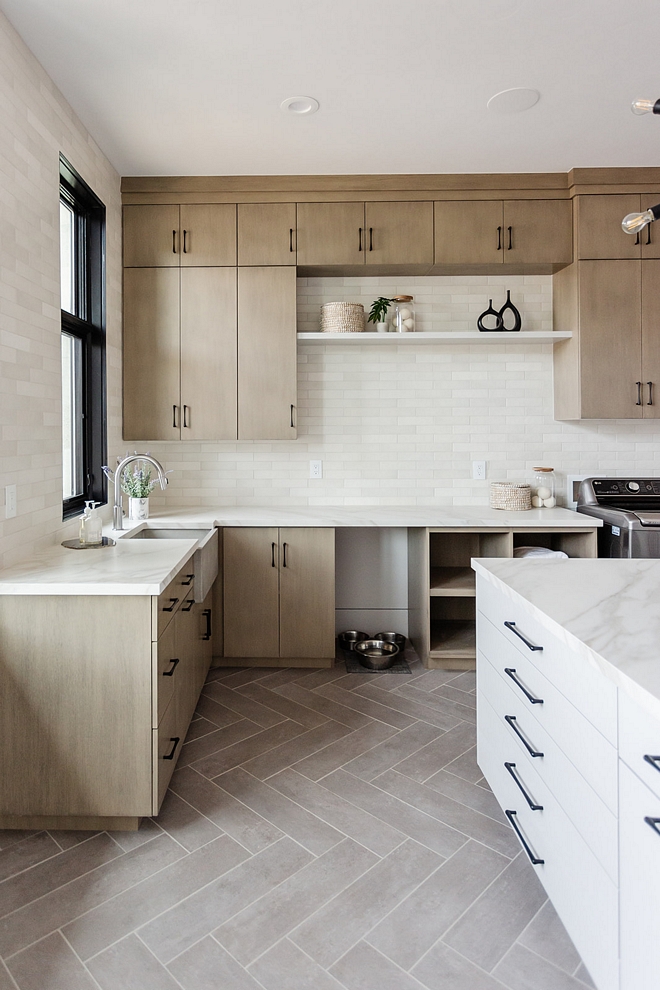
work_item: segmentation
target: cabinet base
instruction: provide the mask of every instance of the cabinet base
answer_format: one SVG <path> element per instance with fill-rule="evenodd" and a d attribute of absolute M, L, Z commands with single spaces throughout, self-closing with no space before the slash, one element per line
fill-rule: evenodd
<path fill-rule="evenodd" d="M 271 657 L 265 658 L 225 657 L 219 658 L 214 656 L 213 667 L 264 667 L 287 668 L 291 667 L 300 668 L 331 668 L 335 663 L 335 656 L 324 658 L 295 658 Z"/>
<path fill-rule="evenodd" d="M 424 666 L 428 669 L 437 669 L 463 671 L 471 671 L 476 670 L 476 659 L 460 658 L 453 659 L 451 658 L 436 658 L 431 656 L 426 659 Z"/>
<path fill-rule="evenodd" d="M 70 817 L 66 816 L 0 815 L 0 829 L 76 830 L 95 831 L 137 831 L 141 821 L 141 817 L 96 816 L 82 816 Z"/>

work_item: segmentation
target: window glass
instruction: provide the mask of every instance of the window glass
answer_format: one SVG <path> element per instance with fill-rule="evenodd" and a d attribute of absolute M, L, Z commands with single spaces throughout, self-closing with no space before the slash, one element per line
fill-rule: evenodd
<path fill-rule="evenodd" d="M 63 498 L 68 499 L 83 493 L 82 425 L 83 405 L 82 382 L 82 340 L 67 333 L 61 333 L 62 349 L 62 433 L 63 455 Z"/>
<path fill-rule="evenodd" d="M 75 266 L 74 215 L 70 206 L 64 202 L 60 201 L 60 258 L 61 280 L 61 309 L 71 314 L 75 313 L 75 283 L 74 278 Z"/>

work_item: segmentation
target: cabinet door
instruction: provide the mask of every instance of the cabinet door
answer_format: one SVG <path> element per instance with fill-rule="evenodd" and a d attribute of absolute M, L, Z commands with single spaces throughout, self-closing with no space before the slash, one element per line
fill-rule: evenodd
<path fill-rule="evenodd" d="M 178 267 L 180 246 L 179 237 L 179 205 L 128 205 L 123 207 L 123 263 L 125 267 Z"/>
<path fill-rule="evenodd" d="M 617 195 L 587 195 L 577 196 L 575 200 L 577 235 L 577 259 L 635 259 L 641 256 L 640 238 L 624 233 L 621 227 L 621 222 L 626 215 L 640 210 L 640 196 L 636 194 Z"/>
<path fill-rule="evenodd" d="M 503 220 L 503 205 L 501 201 L 457 201 L 453 202 L 434 202 L 435 224 L 435 265 L 487 265 L 503 263 L 504 257 Z"/>
<path fill-rule="evenodd" d="M 318 528 L 281 528 L 280 534 L 280 615 L 279 656 L 286 658 L 326 658 L 335 656 L 335 540 L 334 529 Z"/>
<path fill-rule="evenodd" d="M 198 677 L 199 624 L 192 589 L 176 615 L 176 640 L 177 652 L 180 662 L 177 669 L 175 696 L 177 708 L 177 730 L 176 735 L 180 736 L 183 743 L 196 706 L 199 693 L 197 689 Z"/>
<path fill-rule="evenodd" d="M 643 414 L 644 418 L 655 419 L 660 418 L 660 260 L 645 260 L 641 262 L 642 274 L 642 352 Z"/>
<path fill-rule="evenodd" d="M 231 440 L 237 438 L 237 391 L 236 378 L 237 356 L 237 299 L 236 268 L 188 268 L 181 271 L 181 438 L 193 440 Z"/>
<path fill-rule="evenodd" d="M 657 222 L 648 224 L 640 233 L 642 258 L 660 258 L 660 223 Z M 660 203 L 660 193 L 652 193 L 650 194 L 642 194 L 641 198 L 641 210 L 644 211 Z"/>
<path fill-rule="evenodd" d="M 224 652 L 226 657 L 242 658 L 279 657 L 278 549 L 278 528 L 225 528 L 223 533 L 224 617 Z"/>
<path fill-rule="evenodd" d="M 296 263 L 296 203 L 272 203 L 270 204 L 238 204 L 238 266 L 249 266 L 292 265 Z"/>
<path fill-rule="evenodd" d="M 180 438 L 179 347 L 179 271 L 165 268 L 124 269 L 123 400 L 123 435 L 125 440 L 171 440 Z"/>
<path fill-rule="evenodd" d="M 433 204 L 429 202 L 370 202 L 365 204 L 366 261 L 367 265 L 433 265 Z"/>
<path fill-rule="evenodd" d="M 277 439 L 296 439 L 297 360 L 296 353 L 296 269 L 292 267 L 255 267 L 238 269 L 238 437 L 242 440 Z"/>
<path fill-rule="evenodd" d="M 197 619 L 197 641 L 195 675 L 196 691 L 195 704 L 203 687 L 211 664 L 213 652 L 214 619 L 213 600 L 213 590 L 211 588 L 203 603 L 194 605 Z"/>
<path fill-rule="evenodd" d="M 366 240 L 364 226 L 364 203 L 298 203 L 297 208 L 297 263 L 301 266 L 323 266 L 356 265 L 364 264 Z"/>
<path fill-rule="evenodd" d="M 581 261 L 579 272 L 581 417 L 588 419 L 642 418 L 644 405 L 637 405 L 637 381 L 641 381 L 641 262 L 631 261 Z"/>
<path fill-rule="evenodd" d="M 504 202 L 504 264 L 531 264 L 568 265 L 572 260 L 572 203 L 567 200 L 514 200 Z"/>
<path fill-rule="evenodd" d="M 181 249 L 181 267 L 218 266 L 236 266 L 236 204 L 185 204 L 180 206 Z"/>

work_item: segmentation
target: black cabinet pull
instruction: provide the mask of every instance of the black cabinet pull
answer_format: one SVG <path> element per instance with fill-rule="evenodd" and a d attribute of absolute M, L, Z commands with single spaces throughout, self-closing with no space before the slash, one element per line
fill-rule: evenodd
<path fill-rule="evenodd" d="M 170 740 L 173 744 L 172 748 L 169 754 L 164 755 L 163 758 L 165 760 L 173 760 L 178 745 L 180 741 L 180 737 L 171 737 Z"/>
<path fill-rule="evenodd" d="M 182 586 L 186 586 L 187 587 L 191 585 L 194 579 L 194 574 L 187 574 L 186 576 L 187 580 L 182 580 L 181 582 Z"/>
<path fill-rule="evenodd" d="M 505 814 L 530 860 L 533 865 L 543 865 L 545 860 L 537 857 L 533 852 L 524 837 L 515 820 L 517 812 L 513 810 L 505 810 Z"/>
<path fill-rule="evenodd" d="M 516 772 L 516 763 L 506 762 L 505 761 L 504 766 L 507 770 L 520 790 L 529 806 L 532 811 L 538 811 L 543 810 L 543 806 L 535 803 L 533 801 L 530 797 Z"/>
<path fill-rule="evenodd" d="M 293 228 L 290 228 L 289 233 L 289 249 L 291 253 L 294 251 L 293 242 Z"/>
<path fill-rule="evenodd" d="M 361 226 L 359 229 L 359 245 L 358 249 L 360 253 L 363 249 L 362 246 L 362 234 L 363 232 Z"/>
<path fill-rule="evenodd" d="M 373 251 L 373 229 L 371 226 L 369 229 L 369 252 Z"/>
<path fill-rule="evenodd" d="M 648 380 L 647 384 L 649 392 L 649 398 L 647 404 L 649 406 L 653 405 L 653 395 L 652 391 L 653 387 L 653 382 Z"/>
<path fill-rule="evenodd" d="M 660 818 L 655 817 L 651 817 L 645 816 L 644 821 L 660 836 L 660 828 L 658 827 L 660 824 Z"/>
<path fill-rule="evenodd" d="M 512 250 L 512 227 L 508 225 L 507 231 L 508 229 L 508 250 Z"/>
<path fill-rule="evenodd" d="M 639 230 L 636 234 L 635 246 L 640 244 L 640 237 Z"/>
<path fill-rule="evenodd" d="M 651 224 L 647 224 L 647 237 L 646 244 L 649 245 L 652 243 L 651 236 Z"/>
<path fill-rule="evenodd" d="M 516 734 L 532 757 L 536 758 L 545 756 L 543 752 L 535 750 L 526 739 L 517 725 L 517 720 L 515 716 L 505 715 L 504 718 L 505 720 Z"/>
<path fill-rule="evenodd" d="M 291 428 L 295 428 L 294 419 L 294 404 L 290 404 L 290 426 Z"/>
<path fill-rule="evenodd" d="M 271 565 L 274 569 L 276 566 L 275 556 L 276 548 L 276 543 L 272 541 L 271 546 Z"/>
<path fill-rule="evenodd" d="M 189 428 L 188 414 L 190 407 L 184 404 L 183 409 L 183 428 Z"/>
<path fill-rule="evenodd" d="M 513 681 L 526 697 L 532 704 L 544 704 L 543 699 L 534 697 L 525 687 L 516 675 L 516 668 L 505 668 L 504 671 Z"/>
<path fill-rule="evenodd" d="M 503 625 L 507 628 L 523 641 L 528 648 L 532 651 L 542 651 L 544 648 L 533 643 L 524 636 L 517 628 L 515 622 L 511 621 L 505 621 Z"/>
<path fill-rule="evenodd" d="M 497 245 L 497 249 L 498 251 L 502 250 L 502 227 L 498 225 L 497 230 L 498 240 Z"/>
<path fill-rule="evenodd" d="M 163 606 L 163 611 L 168 612 L 172 612 L 179 600 L 179 598 L 170 598 L 169 600 L 171 604 L 168 606 Z"/>
<path fill-rule="evenodd" d="M 172 424 L 173 428 L 178 428 L 177 419 L 177 413 L 178 409 L 177 405 L 174 404 L 172 408 L 173 408 L 173 420 Z"/>
<path fill-rule="evenodd" d="M 288 545 L 285 541 L 283 544 L 283 565 L 282 565 L 285 569 L 287 566 L 287 547 Z"/>
<path fill-rule="evenodd" d="M 660 773 L 660 756 L 655 756 L 648 754 L 644 755 L 644 760 L 648 763 L 655 769 Z"/>
<path fill-rule="evenodd" d="M 643 382 L 639 381 L 635 383 L 637 387 L 637 400 L 635 404 L 638 406 L 642 405 L 642 383 Z"/>
<path fill-rule="evenodd" d="M 192 598 L 187 601 L 185 605 L 182 605 L 181 611 L 184 612 L 189 613 L 195 605 L 194 598 Z"/>
<path fill-rule="evenodd" d="M 212 638 L 212 622 L 211 624 L 212 610 L 210 609 L 204 609 L 202 614 L 206 620 L 206 632 L 202 635 L 202 639 L 207 641 Z"/>
<path fill-rule="evenodd" d="M 175 255 L 176 253 L 176 230 L 173 229 L 172 234 L 172 251 Z"/>
<path fill-rule="evenodd" d="M 187 253 L 187 232 L 184 228 L 183 233 L 183 253 Z"/>
<path fill-rule="evenodd" d="M 179 658 L 173 658 L 169 661 L 172 665 L 171 670 L 164 671 L 162 676 L 166 676 L 170 677 L 173 676 L 175 670 L 180 661 Z"/>

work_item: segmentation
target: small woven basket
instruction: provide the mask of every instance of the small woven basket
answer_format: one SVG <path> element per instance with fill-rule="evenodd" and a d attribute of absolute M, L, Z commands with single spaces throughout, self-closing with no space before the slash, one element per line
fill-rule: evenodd
<path fill-rule="evenodd" d="M 321 305 L 321 333 L 356 333 L 364 331 L 365 319 L 364 306 L 360 304 L 347 302 L 332 302 Z"/>
<path fill-rule="evenodd" d="M 519 511 L 531 509 L 531 485 L 523 483 L 501 482 L 492 482 L 490 486 L 490 506 L 496 509 Z"/>

